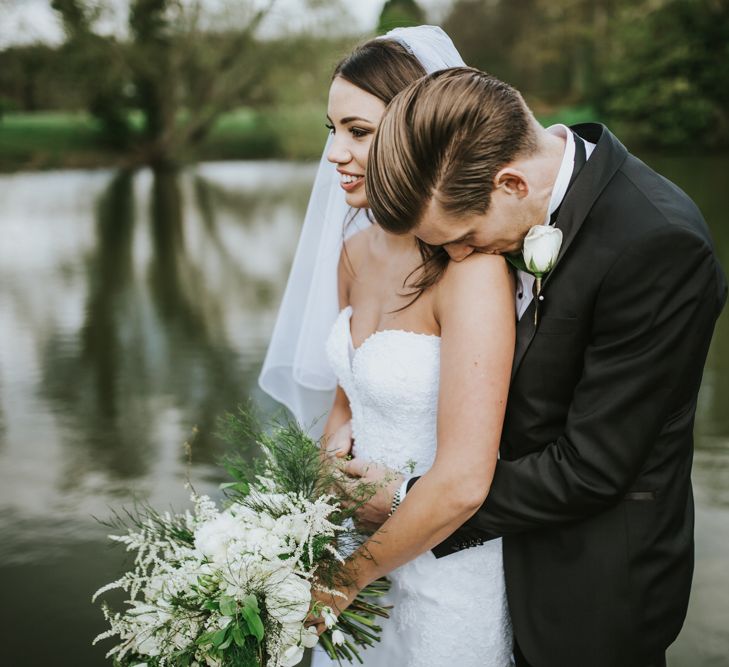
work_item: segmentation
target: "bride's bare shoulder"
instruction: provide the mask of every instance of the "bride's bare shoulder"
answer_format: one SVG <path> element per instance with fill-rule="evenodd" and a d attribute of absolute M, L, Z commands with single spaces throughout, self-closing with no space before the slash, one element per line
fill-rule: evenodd
<path fill-rule="evenodd" d="M 470 299 L 482 297 L 493 297 L 495 291 L 509 293 L 513 298 L 513 278 L 508 263 L 502 256 L 473 252 L 463 260 L 457 261 L 450 261 L 438 285 L 436 300 L 441 303 L 455 299 Z"/>

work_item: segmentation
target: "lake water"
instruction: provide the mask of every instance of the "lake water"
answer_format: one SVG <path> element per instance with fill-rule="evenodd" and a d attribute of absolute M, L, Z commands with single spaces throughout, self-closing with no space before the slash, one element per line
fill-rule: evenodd
<path fill-rule="evenodd" d="M 188 473 L 197 490 L 214 494 L 222 478 L 214 463 L 224 449 L 213 435 L 216 417 L 250 396 L 271 409 L 274 404 L 257 390 L 256 380 L 293 254 L 314 171 L 311 165 L 269 162 L 203 164 L 176 175 L 149 172 L 65 171 L 0 176 L 0 606 L 1 666 L 91 667 L 104 664 L 104 647 L 90 647 L 91 638 L 105 627 L 99 608 L 89 604 L 92 591 L 119 575 L 126 556 L 108 545 L 105 529 L 94 520 L 142 498 L 159 507 L 184 508 L 189 493 L 183 486 Z M 729 383 L 729 313 L 720 320 L 705 373 L 697 419 L 694 475 L 697 506 L 696 572 L 688 619 L 681 635 L 668 654 L 671 667 L 710 667 L 729 664 Z M 646 160 L 693 195 L 710 223 L 724 267 L 729 267 L 729 157 L 676 158 L 647 156 Z M 193 443 L 193 464 L 188 468 L 183 446 L 195 425 L 200 429 Z"/>

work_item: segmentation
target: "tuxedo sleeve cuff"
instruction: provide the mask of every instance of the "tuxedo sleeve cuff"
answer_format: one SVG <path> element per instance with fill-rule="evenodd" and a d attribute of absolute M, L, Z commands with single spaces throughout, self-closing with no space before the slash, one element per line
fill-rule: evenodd
<path fill-rule="evenodd" d="M 413 485 L 421 478 L 419 477 L 412 477 L 412 478 L 405 480 L 401 488 L 401 500 L 405 498 L 406 493 L 411 490 Z"/>

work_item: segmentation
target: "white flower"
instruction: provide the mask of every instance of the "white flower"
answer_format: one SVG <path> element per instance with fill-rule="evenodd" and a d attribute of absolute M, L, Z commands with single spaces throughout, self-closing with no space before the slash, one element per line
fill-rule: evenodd
<path fill-rule="evenodd" d="M 217 564 L 224 565 L 228 560 L 228 548 L 231 542 L 240 535 L 241 523 L 229 514 L 222 514 L 217 517 L 200 525 L 195 533 L 195 546 L 199 552 Z"/>
<path fill-rule="evenodd" d="M 280 664 L 283 667 L 293 667 L 302 661 L 304 654 L 304 646 L 292 645 L 285 649 L 281 655 Z"/>
<path fill-rule="evenodd" d="M 337 622 L 337 617 L 332 611 L 331 607 L 326 606 L 321 609 L 321 615 L 324 620 L 326 627 L 330 630 Z"/>
<path fill-rule="evenodd" d="M 276 535 L 269 533 L 260 545 L 260 554 L 265 558 L 269 560 L 275 560 L 279 555 L 284 554 L 289 551 L 289 549 L 286 544 L 279 539 Z"/>
<path fill-rule="evenodd" d="M 281 623 L 292 623 L 304 621 L 308 613 L 311 599 L 310 582 L 292 573 L 282 580 L 266 597 L 266 608 L 270 615 Z"/>
<path fill-rule="evenodd" d="M 563 236 L 561 229 L 547 225 L 538 225 L 531 228 L 524 239 L 523 250 L 523 256 L 528 271 L 540 277 L 552 269 L 557 259 L 562 244 Z"/>
<path fill-rule="evenodd" d="M 331 640 L 334 645 L 342 645 L 345 641 L 345 637 L 342 631 L 336 628 L 332 633 Z"/>
<path fill-rule="evenodd" d="M 311 626 L 306 628 L 302 634 L 301 643 L 304 647 L 309 648 L 313 648 L 317 644 L 319 640 L 319 636 L 315 626 Z"/>
<path fill-rule="evenodd" d="M 161 651 L 161 647 L 158 638 L 153 635 L 149 635 L 141 641 L 136 641 L 136 648 L 138 653 L 140 654 L 154 657 L 160 655 Z"/>

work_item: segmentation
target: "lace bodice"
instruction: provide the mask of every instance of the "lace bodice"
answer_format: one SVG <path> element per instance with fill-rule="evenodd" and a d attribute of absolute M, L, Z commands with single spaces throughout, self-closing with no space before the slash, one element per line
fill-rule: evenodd
<path fill-rule="evenodd" d="M 427 552 L 389 573 L 392 587 L 385 601 L 393 606 L 390 618 L 382 621 L 383 630 L 381 642 L 363 652 L 364 667 L 442 667 L 447 664 L 462 667 L 507 667 L 511 665 L 511 630 L 505 593 L 500 539 L 439 559 Z M 378 461 L 408 474 L 423 475 L 432 465 L 436 453 L 440 355 L 440 337 L 399 330 L 384 330 L 373 333 L 355 350 L 350 325 L 352 309 L 348 306 L 338 316 L 327 341 L 327 356 L 350 402 L 356 455 L 361 458 Z M 337 664 L 319 651 L 313 659 L 312 667 L 333 667 Z"/>
<path fill-rule="evenodd" d="M 352 413 L 352 424 L 356 456 L 380 462 L 399 470 L 412 469 L 414 475 L 423 475 L 431 466 L 435 457 L 437 405 L 439 384 L 440 337 L 394 329 L 378 331 L 372 334 L 356 349 L 353 344 L 350 323 L 353 309 L 346 307 L 339 315 L 333 327 L 327 343 L 327 354 L 333 369 L 350 402 Z"/>

